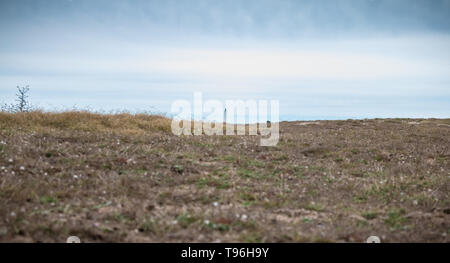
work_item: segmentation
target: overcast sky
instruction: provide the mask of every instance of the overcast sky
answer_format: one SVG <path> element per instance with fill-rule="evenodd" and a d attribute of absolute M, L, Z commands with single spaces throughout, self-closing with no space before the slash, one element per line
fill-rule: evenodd
<path fill-rule="evenodd" d="M 205 99 L 280 99 L 280 117 L 285 120 L 304 119 L 334 119 L 388 117 L 450 117 L 450 0 L 242 0 L 175 0 L 171 1 L 105 0 L 38 1 L 0 0 L 0 102 L 12 102 L 16 85 L 30 85 L 32 103 L 48 110 L 74 107 L 108 111 L 127 109 L 133 111 L 158 110 L 166 113 L 175 99 L 192 99 L 193 91 L 202 91 Z"/>

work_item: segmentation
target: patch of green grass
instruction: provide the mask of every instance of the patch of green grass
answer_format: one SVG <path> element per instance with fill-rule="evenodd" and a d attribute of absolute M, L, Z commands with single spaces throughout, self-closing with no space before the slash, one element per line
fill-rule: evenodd
<path fill-rule="evenodd" d="M 111 201 L 107 201 L 107 202 L 99 204 L 94 206 L 93 208 L 97 210 L 98 209 L 104 207 L 110 206 L 112 203 Z"/>
<path fill-rule="evenodd" d="M 110 164 L 104 164 L 100 167 L 103 169 L 111 170 L 112 169 L 112 165 Z"/>
<path fill-rule="evenodd" d="M 300 171 L 296 173 L 295 176 L 300 179 L 305 179 L 306 177 L 303 172 Z"/>
<path fill-rule="evenodd" d="M 55 203 L 55 205 L 58 201 L 58 199 L 54 197 L 50 196 L 41 196 L 40 199 L 41 204 L 48 204 Z"/>
<path fill-rule="evenodd" d="M 138 227 L 138 231 L 148 233 L 156 233 L 159 231 L 159 227 L 157 223 L 153 220 L 151 219 L 145 218 L 140 224 Z"/>
<path fill-rule="evenodd" d="M 223 159 L 226 161 L 230 162 L 234 162 L 236 159 L 234 156 L 230 155 L 225 155 Z"/>
<path fill-rule="evenodd" d="M 355 154 L 359 154 L 361 152 L 359 150 L 354 148 L 355 149 L 351 149 L 351 153 Z"/>
<path fill-rule="evenodd" d="M 209 186 L 211 182 L 211 181 L 210 177 L 202 177 L 204 178 L 200 178 L 196 183 L 199 188 L 204 188 L 202 187 Z"/>
<path fill-rule="evenodd" d="M 206 226 L 207 227 L 214 230 L 218 230 L 222 232 L 227 231 L 231 228 L 226 224 L 220 223 L 209 222 Z"/>
<path fill-rule="evenodd" d="M 286 154 L 280 153 L 281 154 L 277 154 L 274 159 L 276 161 L 284 161 L 288 160 L 288 156 Z"/>
<path fill-rule="evenodd" d="M 362 164 L 367 165 L 368 164 L 367 160 L 363 159 L 361 159 L 358 161 Z"/>
<path fill-rule="evenodd" d="M 199 188 L 202 188 L 206 186 L 210 186 L 214 187 L 218 189 L 227 189 L 231 187 L 231 185 L 228 179 L 228 176 L 224 175 L 221 176 L 217 178 L 214 178 L 209 176 L 207 177 L 200 178 L 196 183 Z"/>
<path fill-rule="evenodd" d="M 254 195 L 246 191 L 242 191 L 240 196 L 242 200 L 249 201 L 255 201 L 256 197 L 255 199 Z"/>
<path fill-rule="evenodd" d="M 239 168 L 237 171 L 237 175 L 243 178 L 261 179 L 265 177 L 264 176 L 263 173 L 256 171 L 255 171 L 251 169 L 243 168 Z"/>
<path fill-rule="evenodd" d="M 368 193 L 367 195 L 367 191 L 365 191 L 363 192 L 358 194 L 353 197 L 354 202 L 358 204 L 361 203 L 367 202 L 369 198 Z"/>
<path fill-rule="evenodd" d="M 122 223 L 126 223 L 134 220 L 132 219 L 134 218 L 132 218 L 127 215 L 120 213 L 116 213 L 115 215 L 114 213 L 113 219 L 117 222 Z"/>
<path fill-rule="evenodd" d="M 396 230 L 402 228 L 407 221 L 407 220 L 408 219 L 403 216 L 405 212 L 403 209 L 392 209 L 394 210 L 390 210 L 387 214 L 387 218 L 385 219 L 385 223 L 391 227 L 391 230 Z"/>
<path fill-rule="evenodd" d="M 394 185 L 386 184 L 385 185 L 379 186 L 372 186 L 367 192 L 368 195 L 373 196 L 379 200 L 382 201 L 387 202 L 392 199 L 393 194 L 397 192 L 398 190 Z"/>
<path fill-rule="evenodd" d="M 265 167 L 265 163 L 261 161 L 254 159 L 252 159 L 247 162 L 248 167 L 252 167 L 263 168 Z"/>
<path fill-rule="evenodd" d="M 320 191 L 316 189 L 311 189 L 305 193 L 309 196 L 314 198 L 315 197 L 319 196 Z"/>
<path fill-rule="evenodd" d="M 361 228 L 366 227 L 370 224 L 366 221 L 364 220 L 358 220 L 357 222 L 357 226 Z"/>
<path fill-rule="evenodd" d="M 256 197 L 251 193 L 246 191 L 242 191 L 240 195 L 240 199 L 242 200 L 242 205 L 246 206 L 250 206 L 251 205 L 256 201 Z"/>
<path fill-rule="evenodd" d="M 149 171 L 148 170 L 148 169 L 144 167 L 145 168 L 139 168 L 134 170 L 135 173 L 138 174 L 144 174 Z"/>
<path fill-rule="evenodd" d="M 312 172 L 316 171 L 319 172 L 324 173 L 322 172 L 327 172 L 327 168 L 322 166 L 312 165 L 310 165 L 308 170 Z"/>
<path fill-rule="evenodd" d="M 306 218 L 302 218 L 302 222 L 306 223 L 310 223 L 314 221 L 310 218 L 304 217 Z"/>
<path fill-rule="evenodd" d="M 183 173 L 184 169 L 182 165 L 176 164 L 172 166 L 172 170 L 180 174 Z"/>
<path fill-rule="evenodd" d="M 320 204 L 315 203 L 311 203 L 307 205 L 306 204 L 305 209 L 313 211 L 315 211 L 319 212 L 324 211 L 323 205 L 322 207 Z"/>
<path fill-rule="evenodd" d="M 181 227 L 186 228 L 190 225 L 196 221 L 197 221 L 197 218 L 187 213 L 182 213 L 184 214 L 179 215 L 176 219 L 178 223 Z"/>
<path fill-rule="evenodd" d="M 238 168 L 237 174 L 238 176 L 246 178 L 252 178 L 253 176 L 253 171 L 249 169 L 241 168 L 239 170 Z"/>
<path fill-rule="evenodd" d="M 365 212 L 361 214 L 364 218 L 368 220 L 372 220 L 376 218 L 379 215 L 375 212 Z"/>
<path fill-rule="evenodd" d="M 332 178 L 328 177 L 324 175 L 324 176 L 321 177 L 322 180 L 329 184 L 332 184 L 335 180 Z"/>
<path fill-rule="evenodd" d="M 250 232 L 246 232 L 248 233 L 241 234 L 240 238 L 241 242 L 248 243 L 261 243 L 262 241 L 263 236 L 262 235 L 260 232 L 252 231 Z"/>
<path fill-rule="evenodd" d="M 162 192 L 158 194 L 156 200 L 157 198 L 158 202 L 162 202 L 161 203 L 165 201 L 167 200 L 165 199 L 170 199 L 172 196 L 172 192 L 167 191 L 163 191 L 165 192 Z"/>

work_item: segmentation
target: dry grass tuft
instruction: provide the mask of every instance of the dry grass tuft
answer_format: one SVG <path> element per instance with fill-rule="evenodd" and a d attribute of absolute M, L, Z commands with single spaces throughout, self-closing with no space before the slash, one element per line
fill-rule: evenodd
<path fill-rule="evenodd" d="M 163 116 L 142 114 L 130 114 L 126 113 L 116 114 L 97 114 L 84 111 L 76 111 L 57 113 L 52 113 L 37 111 L 26 113 L 10 113 L 0 112 L 0 129 L 21 129 L 29 131 L 44 131 L 49 129 L 66 130 L 93 132 L 101 132 L 123 134 L 143 134 L 154 131 L 159 131 L 170 132 L 170 119 Z"/>

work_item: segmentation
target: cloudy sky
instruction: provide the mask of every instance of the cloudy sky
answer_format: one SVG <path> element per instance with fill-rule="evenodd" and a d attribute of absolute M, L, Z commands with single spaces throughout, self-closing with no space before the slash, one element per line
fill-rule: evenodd
<path fill-rule="evenodd" d="M 205 99 L 280 99 L 280 112 L 282 120 L 309 119 L 333 119 L 391 117 L 450 117 L 450 0 L 177 0 L 70 0 L 0 0 L 0 102 L 13 102 L 16 85 L 29 85 L 31 89 L 30 98 L 35 105 L 48 110 L 70 109 L 74 107 L 101 110 L 159 111 L 169 113 L 171 104 L 176 99 L 192 99 L 193 91 L 202 91 Z"/>

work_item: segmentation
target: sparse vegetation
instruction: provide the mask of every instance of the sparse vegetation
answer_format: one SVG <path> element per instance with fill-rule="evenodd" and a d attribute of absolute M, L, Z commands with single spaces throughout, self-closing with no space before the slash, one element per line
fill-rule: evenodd
<path fill-rule="evenodd" d="M 18 86 L 17 87 L 16 100 L 16 104 L 11 104 L 3 103 L 0 108 L 0 112 L 12 112 L 10 113 L 19 112 L 28 112 L 32 110 L 32 107 L 28 99 L 29 86 L 22 87 Z"/>
<path fill-rule="evenodd" d="M 449 242 L 450 217 L 449 120 L 412 120 L 421 124 L 410 125 L 408 119 L 378 120 L 319 121 L 309 126 L 307 122 L 284 122 L 280 124 L 281 134 L 280 143 L 275 147 L 260 147 L 257 136 L 174 136 L 170 131 L 170 120 L 162 116 L 122 114 L 112 115 L 77 112 L 49 113 L 34 111 L 26 113 L 0 113 L 0 241 L 64 242 L 68 235 L 77 235 L 85 242 L 165 242 L 169 241 L 202 242 L 362 242 L 370 235 L 379 235 L 383 242 Z"/>

